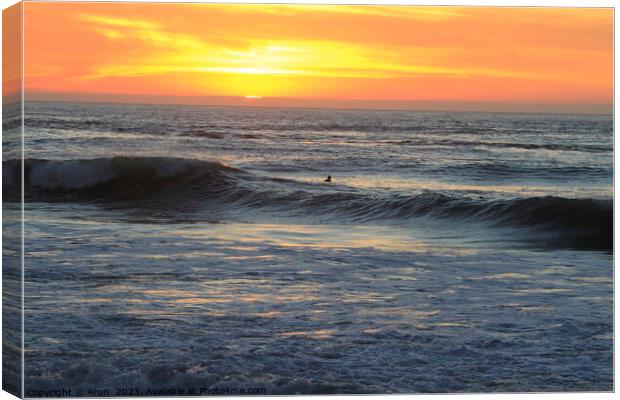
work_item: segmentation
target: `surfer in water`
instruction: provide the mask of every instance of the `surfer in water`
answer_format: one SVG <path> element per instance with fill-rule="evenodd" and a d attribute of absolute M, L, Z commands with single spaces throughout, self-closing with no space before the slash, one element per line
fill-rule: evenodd
<path fill-rule="evenodd" d="M 323 181 L 326 182 L 332 182 L 332 180 L 331 175 L 327 175 L 329 176 Z"/>

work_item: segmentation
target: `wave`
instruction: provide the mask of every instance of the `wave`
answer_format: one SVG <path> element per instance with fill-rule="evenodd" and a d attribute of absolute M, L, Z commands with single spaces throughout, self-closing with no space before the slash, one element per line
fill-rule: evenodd
<path fill-rule="evenodd" d="M 134 209 L 156 207 L 199 214 L 203 210 L 269 211 L 281 216 L 319 218 L 323 220 L 367 223 L 392 221 L 400 223 L 422 217 L 456 222 L 472 221 L 494 226 L 528 227 L 559 239 L 568 246 L 601 249 L 611 249 L 613 245 L 613 200 L 589 199 L 570 199 L 551 196 L 494 200 L 469 197 L 459 197 L 428 191 L 412 194 L 376 192 L 337 185 L 312 184 L 261 176 L 216 162 L 164 157 L 113 157 L 87 160 L 51 160 L 29 159 L 25 161 L 24 195 L 27 202 L 89 202 L 106 205 L 117 204 L 117 208 Z M 21 166 L 18 160 L 3 162 L 3 185 L 5 192 L 5 201 L 20 201 L 14 188 L 20 177 Z"/>
<path fill-rule="evenodd" d="M 613 153 L 613 145 L 597 144 L 529 143 L 522 143 L 480 140 L 463 140 L 429 137 L 425 137 L 426 130 L 435 134 L 435 130 L 418 127 L 392 127 L 380 126 L 372 129 L 368 126 L 314 125 L 289 127 L 275 125 L 261 126 L 261 130 L 269 132 L 289 132 L 293 133 L 304 132 L 336 132 L 353 134 L 361 132 L 368 133 L 379 133 L 394 132 L 398 133 L 409 132 L 421 135 L 417 138 L 383 140 L 379 139 L 357 139 L 344 141 L 349 144 L 367 144 L 424 147 L 455 147 L 493 149 L 541 150 L 593 153 Z M 214 125 L 210 126 L 202 126 L 198 129 L 176 126 L 168 126 L 164 127 L 146 123 L 142 126 L 136 127 L 127 123 L 125 127 L 119 121 L 113 125 L 108 121 L 90 120 L 76 121 L 63 119 L 56 121 L 27 121 L 25 125 L 31 128 L 39 128 L 61 130 L 84 130 L 104 132 L 125 133 L 164 136 L 176 135 L 182 137 L 201 139 L 223 139 L 227 138 L 244 139 L 260 139 L 269 138 L 267 133 L 257 133 L 254 126 L 248 127 L 240 126 L 234 127 Z M 5 129 L 15 126 L 19 127 L 22 119 L 17 119 L 11 126 L 7 120 Z"/>
<path fill-rule="evenodd" d="M 37 115 L 27 115 L 25 125 L 30 128 L 36 128 L 66 130 L 88 130 L 122 132 L 137 132 L 146 131 L 150 133 L 154 131 L 163 134 L 178 133 L 189 134 L 201 131 L 209 132 L 216 131 L 253 132 L 257 130 L 256 120 L 251 124 L 232 124 L 203 123 L 188 127 L 183 127 L 172 122 L 166 123 L 162 128 L 161 121 L 157 124 L 145 121 L 139 121 L 137 126 L 134 119 L 110 119 L 106 117 L 98 118 L 80 118 L 61 116 L 57 114 L 39 114 Z M 367 133 L 402 132 L 434 132 L 436 128 L 414 123 L 395 124 L 391 121 L 368 123 L 360 123 L 353 120 L 347 122 L 323 121 L 319 119 L 304 123 L 296 123 L 290 120 L 280 123 L 275 123 L 261 120 L 258 128 L 263 131 L 282 132 L 298 131 L 305 132 L 363 132 Z"/>
<path fill-rule="evenodd" d="M 565 151 L 597 153 L 609 153 L 613 152 L 613 145 L 578 144 L 542 143 L 519 143 L 511 142 L 464 140 L 441 139 L 427 138 L 421 138 L 419 139 L 408 139 L 397 141 L 391 141 L 385 142 L 391 144 L 417 146 L 445 146 L 450 147 L 454 146 L 465 147 L 477 147 L 500 148 L 528 150 L 542 150 Z"/>
<path fill-rule="evenodd" d="M 208 131 L 196 130 L 194 131 L 190 131 L 179 134 L 179 136 L 184 137 L 191 137 L 209 139 L 224 139 L 230 137 L 241 139 L 262 139 L 266 137 L 260 134 L 244 133 L 234 133 L 215 131 Z"/>
<path fill-rule="evenodd" d="M 491 179 L 497 180 L 520 179 L 559 179 L 563 178 L 578 179 L 589 179 L 594 178 L 598 179 L 611 178 L 613 173 L 607 169 L 593 166 L 566 166 L 568 165 L 554 167 L 548 166 L 543 167 L 533 164 L 528 166 L 507 162 L 476 162 L 472 163 L 467 163 L 442 166 L 434 171 L 438 173 L 454 175 L 465 176 L 472 179 L 485 181 Z"/>
<path fill-rule="evenodd" d="M 81 160 L 53 160 L 27 159 L 24 164 L 25 198 L 33 200 L 55 200 L 62 199 L 112 201 L 118 199 L 127 200 L 144 198 L 153 195 L 168 196 L 167 186 L 177 186 L 179 194 L 185 185 L 188 189 L 192 183 L 208 183 L 212 180 L 222 179 L 220 175 L 227 173 L 244 173 L 241 170 L 218 163 L 198 160 L 163 157 L 113 157 Z M 19 173 L 21 169 L 20 160 L 3 161 L 3 187 L 10 188 L 20 181 Z"/>

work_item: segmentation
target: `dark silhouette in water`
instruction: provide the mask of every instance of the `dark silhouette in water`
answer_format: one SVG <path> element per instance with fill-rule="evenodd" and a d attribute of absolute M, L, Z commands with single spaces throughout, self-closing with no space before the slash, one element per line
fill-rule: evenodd
<path fill-rule="evenodd" d="M 331 175 L 328 175 L 328 176 L 325 180 L 324 182 L 332 182 L 332 180 Z"/>

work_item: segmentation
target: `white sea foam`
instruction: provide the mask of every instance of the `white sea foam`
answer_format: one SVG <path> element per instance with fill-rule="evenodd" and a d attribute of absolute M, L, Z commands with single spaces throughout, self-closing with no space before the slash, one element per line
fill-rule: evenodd
<path fill-rule="evenodd" d="M 352 227 L 337 231 L 314 226 L 237 224 L 209 225 L 145 225 L 67 221 L 55 227 L 42 222 L 42 213 L 34 212 L 26 233 L 39 239 L 28 247 L 26 314 L 27 332 L 26 388 L 40 389 L 56 385 L 80 390 L 131 387 L 141 391 L 171 388 L 264 388 L 267 394 L 410 392 L 612 390 L 612 338 L 603 335 L 612 331 L 612 311 L 610 255 L 569 252 L 571 274 L 561 277 L 540 265 L 556 265 L 561 252 L 519 252 L 509 258 L 504 251 L 475 248 L 462 252 L 435 241 L 419 247 L 411 237 L 410 251 L 391 245 L 387 229 L 385 243 L 376 240 L 372 230 Z M 76 210 L 59 208 L 56 218 L 74 214 Z M 596 302 L 582 301 L 584 295 L 608 299 Z M 500 275 L 511 279 L 483 279 Z M 82 209 L 80 216 L 97 211 Z"/>

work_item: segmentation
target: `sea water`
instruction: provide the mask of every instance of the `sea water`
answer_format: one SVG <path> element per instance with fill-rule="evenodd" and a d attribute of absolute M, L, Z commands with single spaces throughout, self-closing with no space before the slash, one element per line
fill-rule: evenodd
<path fill-rule="evenodd" d="M 25 395 L 59 388 L 72 389 L 71 395 L 180 394 L 174 390 L 203 390 L 201 394 L 250 392 L 267 394 L 471 392 L 612 390 L 613 328 L 613 133 L 612 116 L 254 108 L 156 105 L 39 103 L 25 104 Z M 19 223 L 19 194 L 11 194 L 22 166 L 18 159 L 10 160 L 10 142 L 3 161 L 5 226 Z"/>

